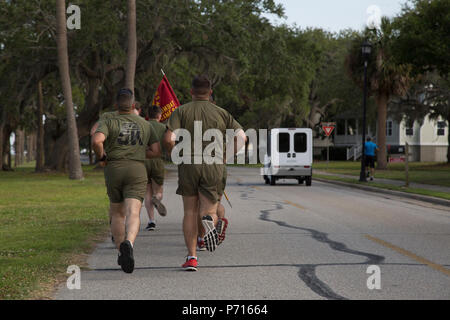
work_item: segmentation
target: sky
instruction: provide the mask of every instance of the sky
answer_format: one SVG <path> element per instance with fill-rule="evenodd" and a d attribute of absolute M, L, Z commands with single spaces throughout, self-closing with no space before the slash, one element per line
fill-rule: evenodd
<path fill-rule="evenodd" d="M 366 25 L 368 21 L 376 21 L 377 16 L 385 16 L 392 17 L 400 13 L 402 5 L 408 2 L 407 0 L 275 0 L 275 3 L 284 5 L 286 19 L 279 19 L 272 16 L 266 16 L 275 24 L 286 23 L 290 25 L 296 24 L 299 28 L 314 27 L 321 28 L 331 32 L 337 32 L 341 30 L 349 28 L 357 30 L 362 30 Z"/>

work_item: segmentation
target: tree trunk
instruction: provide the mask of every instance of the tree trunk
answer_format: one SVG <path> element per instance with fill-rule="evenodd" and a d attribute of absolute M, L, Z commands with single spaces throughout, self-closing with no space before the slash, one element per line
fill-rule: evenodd
<path fill-rule="evenodd" d="M 45 162 L 45 167 L 51 170 L 54 170 L 62 172 L 67 172 L 68 166 L 67 167 L 68 149 L 69 151 L 68 144 L 68 136 L 67 131 L 64 134 L 57 138 L 50 137 L 50 135 L 46 134 L 45 139 L 47 139 L 45 149 L 45 155 L 46 153 Z"/>
<path fill-rule="evenodd" d="M 14 166 L 17 167 L 23 164 L 24 162 L 24 132 L 25 131 L 17 129 L 15 133 L 15 157 Z"/>
<path fill-rule="evenodd" d="M 376 98 L 377 107 L 378 115 L 378 122 L 377 143 L 379 150 L 377 156 L 377 164 L 378 162 L 377 168 L 382 170 L 387 169 L 387 165 L 386 142 L 386 131 L 387 109 L 387 104 L 389 97 L 384 93 L 379 93 Z"/>
<path fill-rule="evenodd" d="M 92 138 L 90 134 L 88 137 L 88 142 L 89 140 L 88 144 L 89 160 L 89 164 L 92 165 L 93 165 L 92 147 Z"/>
<path fill-rule="evenodd" d="M 36 146 L 37 146 L 35 171 L 40 172 L 44 171 L 44 162 L 45 164 L 44 155 L 44 128 L 43 121 L 44 109 L 44 105 L 42 87 L 42 80 L 38 82 L 38 98 L 37 119 L 38 123 L 37 124 L 37 141 Z"/>
<path fill-rule="evenodd" d="M 24 163 L 24 159 L 25 143 L 25 133 L 22 129 L 18 138 L 19 142 L 19 146 L 20 162 L 19 164 L 21 165 Z"/>
<path fill-rule="evenodd" d="M 83 179 L 83 172 L 81 166 L 79 145 L 79 141 L 74 110 L 73 106 L 71 84 L 69 70 L 69 62 L 67 46 L 66 14 L 65 0 L 57 0 L 56 5 L 56 17 L 57 24 L 56 26 L 57 36 L 58 63 L 66 107 L 67 121 L 67 128 L 69 144 L 69 178 L 79 180 Z"/>
<path fill-rule="evenodd" d="M 4 133 L 4 125 L 2 121 L 0 124 L 0 170 L 2 170 L 3 166 L 3 157 Z"/>
<path fill-rule="evenodd" d="M 27 152 L 26 161 L 29 162 L 33 161 L 33 146 L 32 148 L 33 143 L 32 138 L 32 134 L 28 134 L 25 139 L 26 139 L 26 148 Z"/>
<path fill-rule="evenodd" d="M 128 0 L 128 16 L 127 20 L 128 30 L 128 49 L 127 53 L 126 76 L 125 83 L 126 87 L 130 89 L 134 92 L 135 90 L 134 83 L 136 66 L 137 52 L 137 47 L 136 24 L 136 0 Z"/>
<path fill-rule="evenodd" d="M 1 155 L 2 159 L 2 167 L 1 169 L 5 171 L 10 171 L 12 170 L 11 165 L 11 150 L 10 137 L 12 132 L 11 128 L 7 125 L 3 127 L 3 140 L 2 147 L 3 151 Z"/>
<path fill-rule="evenodd" d="M 18 128 L 15 133 L 14 148 L 14 154 L 15 152 L 14 161 L 14 167 L 16 168 L 21 165 L 20 164 L 21 159 L 20 158 L 20 150 L 19 141 L 20 131 Z"/>

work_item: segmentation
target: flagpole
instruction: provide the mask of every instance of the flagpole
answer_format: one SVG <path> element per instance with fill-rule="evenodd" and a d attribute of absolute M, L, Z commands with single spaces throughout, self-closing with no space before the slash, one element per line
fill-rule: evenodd
<path fill-rule="evenodd" d="M 163 76 L 166 76 L 164 71 L 163 70 L 162 68 L 161 71 L 161 72 Z"/>
<path fill-rule="evenodd" d="M 232 209 L 231 201 L 230 203 L 230 201 L 225 191 L 224 190 L 224 195 L 225 197 L 228 202 L 228 203 Z"/>

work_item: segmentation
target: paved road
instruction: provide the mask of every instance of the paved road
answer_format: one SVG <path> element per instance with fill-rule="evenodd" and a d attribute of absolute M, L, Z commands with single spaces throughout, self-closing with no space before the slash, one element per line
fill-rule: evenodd
<path fill-rule="evenodd" d="M 89 259 L 90 270 L 81 271 L 81 290 L 68 290 L 63 284 L 54 298 L 62 299 L 291 299 L 450 299 L 450 209 L 430 204 L 351 189 L 313 181 L 313 187 L 294 184 L 294 180 L 279 181 L 277 186 L 264 186 L 257 169 L 230 168 L 227 192 L 233 204 L 233 210 L 225 204 L 230 222 L 226 240 L 215 253 L 199 252 L 199 272 L 190 273 L 180 270 L 186 253 L 181 229 L 182 213 L 181 198 L 175 194 L 177 173 L 170 167 L 165 188 L 165 199 L 169 212 L 167 217 L 158 217 L 158 231 L 151 232 L 141 231 L 135 245 L 136 270 L 130 275 L 123 273 L 116 263 L 116 252 L 108 239 L 101 243 Z M 368 269 L 373 264 L 380 268 L 381 289 L 368 290 Z M 142 230 L 147 222 L 146 216 L 142 215 Z"/>

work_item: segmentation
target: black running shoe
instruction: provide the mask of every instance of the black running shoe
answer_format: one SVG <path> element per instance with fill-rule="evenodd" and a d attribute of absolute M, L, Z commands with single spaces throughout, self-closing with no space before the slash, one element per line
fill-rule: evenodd
<path fill-rule="evenodd" d="M 148 223 L 147 228 L 146 226 L 145 230 L 150 231 L 154 231 L 156 227 L 156 224 L 152 222 L 150 223 Z"/>
<path fill-rule="evenodd" d="M 218 245 L 219 241 L 218 237 L 218 233 L 214 225 L 213 219 L 211 216 L 207 215 L 202 218 L 202 224 L 205 230 L 205 235 L 203 239 L 204 239 L 205 245 L 208 251 L 212 252 L 215 251 Z"/>
<path fill-rule="evenodd" d="M 134 270 L 134 265 L 133 248 L 130 242 L 131 241 L 126 240 L 120 244 L 120 255 L 118 261 L 118 262 L 122 269 L 125 273 L 132 273 Z"/>

